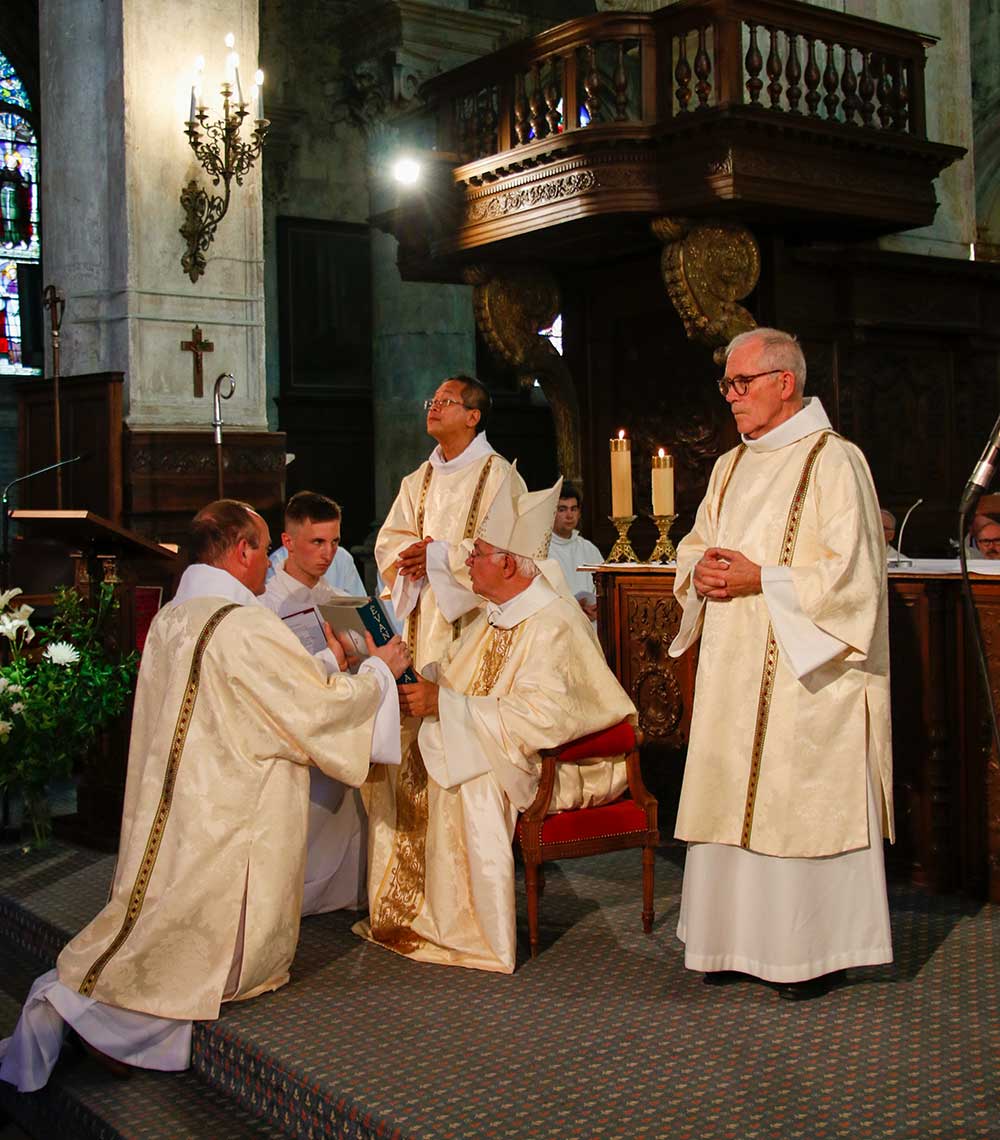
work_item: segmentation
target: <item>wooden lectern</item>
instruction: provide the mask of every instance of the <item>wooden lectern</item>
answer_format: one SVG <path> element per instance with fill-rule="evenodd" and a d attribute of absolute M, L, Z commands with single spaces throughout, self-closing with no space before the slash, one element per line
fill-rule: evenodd
<path fill-rule="evenodd" d="M 22 585 L 27 602 L 40 607 L 51 605 L 57 578 L 38 579 L 47 555 L 49 566 L 73 564 L 72 586 L 88 597 L 94 587 L 103 582 L 112 583 L 118 604 L 117 619 L 109 634 L 109 648 L 125 653 L 142 648 L 148 625 L 162 601 L 171 598 L 181 566 L 175 549 L 148 540 L 87 510 L 14 510 L 10 518 L 18 524 L 20 535 L 12 545 L 12 585 Z M 60 831 L 77 841 L 107 851 L 117 847 L 124 793 L 132 705 L 125 715 L 102 736 L 91 755 L 83 760 L 77 790 L 77 813 L 67 821 L 57 821 Z"/>

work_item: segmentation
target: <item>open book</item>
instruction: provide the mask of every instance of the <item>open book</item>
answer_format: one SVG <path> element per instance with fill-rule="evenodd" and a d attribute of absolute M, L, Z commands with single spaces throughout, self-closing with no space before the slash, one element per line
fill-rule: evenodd
<path fill-rule="evenodd" d="M 308 651 L 314 655 L 327 647 L 322 623 L 328 622 L 335 634 L 348 634 L 359 657 L 368 656 L 364 634 L 369 632 L 377 646 L 385 645 L 396 634 L 379 600 L 368 596 L 344 596 L 335 598 L 318 606 L 303 608 L 291 608 L 289 612 L 278 612 L 280 616 L 296 635 Z M 414 683 L 417 679 L 412 669 L 408 669 L 398 679 L 398 683 Z"/>

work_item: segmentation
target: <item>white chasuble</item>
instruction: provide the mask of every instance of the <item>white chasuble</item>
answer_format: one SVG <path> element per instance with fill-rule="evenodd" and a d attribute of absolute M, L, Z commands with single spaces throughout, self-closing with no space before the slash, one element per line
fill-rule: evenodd
<path fill-rule="evenodd" d="M 607 666 L 589 624 L 575 600 L 560 596 L 539 576 L 523 594 L 477 618 L 436 668 L 424 670 L 439 679 L 439 717 L 424 719 L 418 737 L 405 754 L 398 781 L 391 785 L 379 770 L 365 786 L 369 815 L 369 923 L 357 925 L 358 933 L 416 960 L 512 973 L 516 953 L 514 864 L 511 843 L 518 813 L 532 802 L 540 774 L 539 752 L 635 716 L 635 708 Z M 560 767 L 552 810 L 605 803 L 620 796 L 626 784 L 624 760 L 620 757 Z"/>
<path fill-rule="evenodd" d="M 287 983 L 298 934 L 306 843 L 310 764 L 347 785 L 358 786 L 367 775 L 380 686 L 375 676 L 328 675 L 276 616 L 259 605 L 225 605 L 210 595 L 166 607 L 155 618 L 143 653 L 136 695 L 118 863 L 108 904 L 58 956 L 59 981 L 106 1004 L 169 1018 L 215 1019 L 221 1000 L 242 1000 Z"/>
<path fill-rule="evenodd" d="M 458 457 L 445 463 L 438 448 L 416 471 L 406 476 L 376 540 L 375 553 L 378 569 L 391 595 L 398 619 L 406 622 L 405 635 L 418 671 L 427 663 L 440 660 L 461 629 L 484 604 L 472 591 L 465 561 L 477 530 L 512 465 L 493 450 L 482 433 Z M 404 549 L 427 536 L 435 540 L 428 549 L 428 576 L 416 582 L 398 577 L 395 562 Z M 512 490 L 516 496 L 527 489 L 516 473 Z M 441 612 L 443 599 L 447 613 Z"/>
<path fill-rule="evenodd" d="M 701 642 L 688 754 L 676 827 L 677 838 L 735 845 L 769 855 L 807 857 L 831 855 L 868 846 L 867 765 L 877 773 L 877 805 L 885 834 L 892 836 L 887 575 L 879 511 L 867 464 L 858 448 L 833 434 L 819 403 L 811 399 L 799 413 L 767 435 L 718 459 L 692 531 L 679 546 L 675 593 L 684 610 L 680 631 L 669 652 L 678 657 L 700 634 Z M 711 545 L 735 549 L 762 566 L 763 593 L 720 602 L 697 598 L 691 576 L 694 565 Z"/>

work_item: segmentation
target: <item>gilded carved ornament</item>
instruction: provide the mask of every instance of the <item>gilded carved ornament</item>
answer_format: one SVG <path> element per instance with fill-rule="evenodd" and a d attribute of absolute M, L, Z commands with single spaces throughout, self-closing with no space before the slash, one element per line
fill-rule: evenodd
<path fill-rule="evenodd" d="M 578 402 L 571 375 L 562 357 L 546 337 L 539 335 L 539 330 L 552 324 L 561 309 L 560 289 L 552 275 L 541 269 L 496 269 L 479 265 L 466 268 L 464 275 L 467 283 L 473 285 L 473 302 L 477 324 L 491 351 L 516 370 L 522 385 L 529 386 L 538 379 L 552 412 L 555 428 L 559 469 L 566 479 L 580 486 L 582 475 Z"/>
<path fill-rule="evenodd" d="M 741 224 L 724 222 L 696 222 L 686 219 L 662 217 L 652 221 L 652 231 L 664 245 L 661 260 L 661 272 L 669 295 L 684 324 L 689 339 L 697 339 L 711 347 L 723 347 L 735 336 L 756 327 L 755 318 L 738 302 L 750 294 L 758 282 L 760 270 L 760 251 L 754 236 Z"/>

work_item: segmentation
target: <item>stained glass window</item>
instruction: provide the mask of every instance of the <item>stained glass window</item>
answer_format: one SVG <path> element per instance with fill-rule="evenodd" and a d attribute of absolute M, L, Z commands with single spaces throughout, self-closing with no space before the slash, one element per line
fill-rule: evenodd
<path fill-rule="evenodd" d="M 27 375 L 36 374 L 41 370 L 24 365 L 22 356 L 21 288 L 40 260 L 38 164 L 38 142 L 31 122 L 15 108 L 31 109 L 31 104 L 21 82 L 6 58 L 0 53 L 0 374 Z"/>

